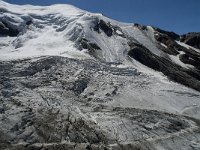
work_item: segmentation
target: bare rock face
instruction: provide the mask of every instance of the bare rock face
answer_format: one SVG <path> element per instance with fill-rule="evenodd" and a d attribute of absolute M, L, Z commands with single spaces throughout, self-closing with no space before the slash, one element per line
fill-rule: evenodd
<path fill-rule="evenodd" d="M 199 78 L 200 80 L 199 71 L 200 70 L 192 70 L 190 71 L 186 70 L 171 62 L 166 58 L 161 58 L 153 54 L 147 49 L 141 45 L 135 44 L 129 52 L 128 55 L 133 58 L 137 60 L 143 64 L 149 67 L 158 71 L 160 71 L 170 78 L 170 79 L 193 88 L 199 91 L 200 91 L 200 83 Z M 181 60 L 184 59 L 183 61 L 187 61 L 187 58 L 183 59 L 185 58 L 181 58 Z M 188 63 L 191 62 L 190 60 Z M 182 55 L 180 56 L 182 57 Z"/>
<path fill-rule="evenodd" d="M 88 50 L 90 55 L 98 59 L 100 59 L 99 55 L 96 54 L 99 52 L 101 53 L 102 52 L 100 47 L 95 43 L 92 43 L 90 42 L 86 39 L 83 38 L 79 40 L 78 43 L 80 43 L 79 48 L 79 49 L 83 50 L 81 49 L 87 49 Z"/>
<path fill-rule="evenodd" d="M 199 76 L 200 70 L 199 71 L 200 65 L 199 66 L 200 59 L 200 54 L 195 50 L 191 48 L 189 49 L 177 43 L 175 40 L 179 38 L 179 36 L 172 32 L 169 32 L 161 30 L 157 28 L 154 36 L 157 42 L 157 46 L 165 53 L 178 57 L 183 64 L 188 64 L 194 66 L 194 67 L 190 69 L 186 69 L 181 67 L 174 63 L 167 57 L 160 58 L 154 55 L 153 58 L 155 58 L 153 62 L 146 62 L 147 58 L 144 58 L 147 57 L 152 57 L 150 53 L 152 53 L 146 49 L 147 50 L 149 54 L 142 56 L 145 54 L 137 54 L 145 61 L 139 61 L 146 65 L 154 69 L 162 72 L 166 75 L 171 79 L 175 81 L 183 84 L 188 86 L 192 85 L 196 86 L 194 87 L 193 88 L 199 91 L 199 85 L 200 74 Z M 182 38 L 187 36 L 186 35 L 182 37 L 181 37 L 181 41 L 184 42 L 184 38 Z M 128 53 L 130 54 L 135 52 L 131 51 Z M 148 61 L 152 60 L 152 58 L 148 58 Z M 162 46 L 163 43 L 166 46 Z M 189 82 L 188 78 L 191 79 Z M 152 67 L 152 64 L 156 64 L 154 65 Z M 139 53 L 140 52 L 136 52 L 134 53 Z"/>
<path fill-rule="evenodd" d="M 187 33 L 189 34 L 182 35 L 180 41 L 185 43 L 193 47 L 200 49 L 200 33 Z"/>
<path fill-rule="evenodd" d="M 110 24 L 105 22 L 106 21 L 100 20 L 97 22 L 96 21 L 96 26 L 94 27 L 95 31 L 99 32 L 100 28 L 108 37 L 112 36 L 113 33 L 113 29 L 112 29 Z"/>
<path fill-rule="evenodd" d="M 178 55 L 179 53 L 177 48 L 179 47 L 177 43 L 169 36 L 165 34 L 159 33 L 158 32 L 155 36 L 155 39 L 160 43 L 162 43 L 168 46 L 168 48 L 162 47 L 161 46 L 161 50 L 168 54 L 173 55 Z"/>
<path fill-rule="evenodd" d="M 178 40 L 180 37 L 180 35 L 176 34 L 177 33 L 167 31 L 154 27 L 155 31 L 156 31 L 162 34 L 166 35 L 172 39 L 174 40 Z"/>
<path fill-rule="evenodd" d="M 1 22 L 0 20 L 0 35 L 7 36 L 17 36 L 19 33 L 19 31 L 15 29 L 14 30 L 11 26 L 10 28 L 6 22 Z"/>

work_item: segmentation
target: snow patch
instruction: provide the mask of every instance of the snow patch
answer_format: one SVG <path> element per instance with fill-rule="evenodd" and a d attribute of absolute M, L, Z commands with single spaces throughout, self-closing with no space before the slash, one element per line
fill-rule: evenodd
<path fill-rule="evenodd" d="M 178 65 L 187 69 L 192 68 L 194 68 L 194 66 L 187 64 L 183 63 L 179 58 L 180 54 L 181 55 L 186 53 L 182 51 L 179 52 L 181 53 L 176 56 L 172 55 L 169 55 L 170 59 L 175 63 Z"/>
<path fill-rule="evenodd" d="M 191 49 L 199 53 L 200 53 L 200 50 L 191 46 L 188 45 L 182 42 L 178 41 L 176 41 L 177 43 L 178 44 L 188 49 Z"/>

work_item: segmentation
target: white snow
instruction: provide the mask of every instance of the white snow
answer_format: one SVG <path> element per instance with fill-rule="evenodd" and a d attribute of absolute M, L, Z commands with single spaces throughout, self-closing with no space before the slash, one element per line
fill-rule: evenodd
<path fill-rule="evenodd" d="M 10 22 L 6 22 L 10 25 L 13 24 L 17 30 L 22 30 L 23 28 L 23 33 L 18 36 L 17 38 L 13 37 L 8 38 L 7 42 L 3 41 L 2 45 L 8 45 L 6 46 L 0 46 L 0 59 L 5 60 L 16 59 L 30 57 L 35 57 L 49 55 L 57 55 L 69 57 L 82 58 L 91 58 L 85 50 L 81 51 L 77 50 L 75 42 L 82 38 L 87 38 L 90 42 L 97 43 L 102 50 L 102 56 L 106 61 L 111 62 L 119 62 L 123 61 L 125 57 L 124 53 L 128 48 L 127 41 L 119 36 L 108 38 L 106 36 L 102 31 L 101 34 L 95 32 L 91 30 L 92 22 L 94 19 L 94 17 L 105 19 L 101 14 L 92 14 L 88 12 L 81 10 L 70 5 L 55 5 L 42 7 L 40 6 L 23 5 L 21 6 L 9 4 L 1 1 L 1 8 L 7 10 L 8 12 L 2 14 L 1 18 L 16 18 Z M 33 25 L 27 27 L 25 24 L 26 20 L 23 19 L 28 18 L 33 21 Z M 116 20 L 111 22 L 119 24 Z M 122 34 L 119 30 L 118 34 Z"/>
<path fill-rule="evenodd" d="M 6 60 L 7 59 L 16 59 L 21 58 L 41 56 L 48 55 L 57 55 L 69 57 L 86 58 L 92 58 L 88 55 L 86 50 L 81 51 L 77 50 L 76 42 L 82 38 L 86 38 L 88 40 L 93 43 L 98 43 L 98 45 L 102 51 L 97 52 L 99 56 L 103 59 L 108 62 L 123 62 L 127 57 L 127 51 L 129 50 L 128 41 L 127 39 L 120 36 L 124 32 L 133 39 L 141 43 L 146 47 L 150 49 L 155 55 L 160 55 L 161 51 L 155 46 L 154 42 L 155 40 L 153 36 L 154 32 L 152 27 L 148 26 L 148 31 L 142 31 L 135 27 L 131 24 L 121 23 L 111 19 L 105 17 L 101 14 L 95 14 L 87 12 L 70 5 L 63 5 L 41 6 L 21 5 L 21 6 L 9 4 L 2 1 L 0 1 L 0 5 L 1 9 L 6 9 L 8 12 L 2 13 L 0 18 L 9 18 L 7 23 L 17 29 L 24 32 L 16 38 L 14 37 L 9 39 L 4 45 L 10 45 L 5 47 L 0 46 L 0 59 Z M 112 36 L 108 38 L 106 34 L 102 30 L 100 34 L 92 30 L 93 22 L 97 18 L 108 22 L 112 25 L 121 27 L 122 31 L 118 30 L 115 32 L 118 34 Z M 25 24 L 27 20 L 32 20 L 33 24 L 30 26 L 26 26 Z"/>
<path fill-rule="evenodd" d="M 74 43 L 71 41 L 66 39 L 63 32 L 56 32 L 57 24 L 62 26 L 61 21 L 75 20 L 81 15 L 86 12 L 74 7 L 70 5 L 55 5 L 43 7 L 39 6 L 23 5 L 21 6 L 9 4 L 2 1 L 0 1 L 0 7 L 7 10 L 8 12 L 1 14 L 0 18 L 12 18 L 10 22 L 7 22 L 15 28 L 21 31 L 23 27 L 23 32 L 17 37 L 1 37 L 0 46 L 0 54 L 1 52 L 0 59 L 2 60 L 19 59 L 29 57 L 34 57 L 50 55 L 58 55 L 67 57 L 84 58 L 92 58 L 86 53 L 82 52 L 78 50 L 74 47 Z M 25 26 L 25 22 L 24 18 L 33 18 L 33 25 L 29 26 Z M 41 28 L 37 27 L 41 25 Z"/>
<path fill-rule="evenodd" d="M 149 74 L 145 76 L 127 77 L 123 77 L 108 75 L 105 78 L 100 75 L 96 76 L 96 78 L 92 80 L 89 86 L 84 92 L 85 93 L 93 91 L 95 98 L 105 99 L 104 95 L 107 93 L 112 93 L 114 87 L 109 82 L 115 83 L 115 86 L 118 86 L 117 94 L 112 98 L 112 101 L 106 101 L 106 105 L 113 107 L 120 107 L 124 108 L 124 107 L 144 109 L 157 110 L 162 112 L 166 112 L 178 114 L 183 114 L 194 117 L 199 118 L 199 112 L 200 102 L 199 100 L 200 96 L 199 92 L 174 82 L 170 81 L 166 78 L 161 79 L 155 71 L 154 76 Z M 125 68 L 125 66 L 119 65 L 120 68 Z"/>
<path fill-rule="evenodd" d="M 126 26 L 122 28 L 124 33 L 125 33 L 136 40 L 137 41 L 147 48 L 154 54 L 160 56 L 161 56 L 162 52 L 162 51 L 157 48 L 154 42 L 155 42 L 155 40 L 153 36 L 152 35 L 154 31 L 152 30 L 154 29 L 150 29 L 147 31 L 143 31 L 136 27 L 132 25 L 130 26 Z"/>
<path fill-rule="evenodd" d="M 169 48 L 163 43 L 161 43 L 162 46 L 166 48 Z"/>
<path fill-rule="evenodd" d="M 179 41 L 175 41 L 178 42 L 176 43 L 188 49 L 191 49 L 199 53 L 200 53 L 200 49 L 195 48 L 184 43 Z"/>
<path fill-rule="evenodd" d="M 163 56 L 163 52 L 156 47 L 154 35 L 154 30 L 151 26 L 147 26 L 147 30 L 142 30 L 132 24 L 121 23 L 111 19 L 105 17 L 101 14 L 95 14 L 87 12 L 70 5 L 35 6 L 27 5 L 23 5 L 21 6 L 9 4 L 2 1 L 0 1 L 1 6 L 0 7 L 7 10 L 7 12 L 1 14 L 0 18 L 10 18 L 5 20 L 10 20 L 8 23 L 23 32 L 17 37 L 1 37 L 0 46 L 0 59 L 4 60 L 11 59 L 20 59 L 28 57 L 34 57 L 50 55 L 56 55 L 74 58 L 91 58 L 88 53 L 88 51 L 83 49 L 82 51 L 78 50 L 76 43 L 82 38 L 86 38 L 90 43 L 95 43 L 99 46 L 101 50 L 96 52 L 102 59 L 108 62 L 127 62 L 127 53 L 130 48 L 128 44 L 128 39 L 120 36 L 124 33 L 132 39 L 140 43 L 150 50 L 153 53 L 159 56 Z M 92 30 L 91 27 L 94 26 L 94 19 L 101 19 L 110 23 L 111 25 L 120 27 L 122 31 L 117 30 L 115 34 L 108 38 L 106 34 L 102 31 L 99 33 Z M 169 56 L 175 63 L 186 68 L 192 66 L 186 65 L 179 60 L 178 56 Z M 25 25 L 27 20 L 32 20 L 33 24 L 29 26 Z M 162 43 L 161 43 L 163 47 L 168 47 Z"/>
<path fill-rule="evenodd" d="M 0 1 L 1 8 L 3 8 L 7 10 L 12 13 L 25 14 L 33 14 L 41 16 L 53 13 L 56 14 L 61 14 L 65 16 L 76 16 L 86 12 L 80 9 L 68 4 L 57 4 L 49 6 L 42 6 L 24 5 L 16 5 L 7 3 L 1 0 Z"/>
<path fill-rule="evenodd" d="M 186 53 L 182 51 L 179 52 L 181 53 L 176 56 L 173 55 L 169 55 L 170 59 L 175 63 L 180 66 L 186 68 L 193 68 L 194 66 L 187 64 L 183 63 L 179 58 L 180 54 L 181 55 Z"/>
<path fill-rule="evenodd" d="M 70 41 L 65 40 L 59 33 L 55 32 L 55 30 L 50 27 L 47 27 L 43 29 L 38 29 L 36 28 L 27 32 L 27 34 L 22 35 L 18 37 L 15 39 L 7 37 L 6 37 L 8 42 L 9 46 L 0 48 L 0 54 L 1 52 L 0 58 L 1 60 L 12 59 L 18 59 L 26 57 L 36 57 L 46 55 L 58 55 L 70 57 L 75 57 L 90 58 L 90 56 L 78 50 L 74 47 L 74 43 Z"/>
<path fill-rule="evenodd" d="M 120 31 L 118 30 L 117 30 L 116 33 L 120 35 L 124 34 Z"/>

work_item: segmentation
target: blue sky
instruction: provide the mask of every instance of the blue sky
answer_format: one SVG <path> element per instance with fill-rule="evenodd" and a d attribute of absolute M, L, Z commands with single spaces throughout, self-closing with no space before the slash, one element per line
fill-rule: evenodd
<path fill-rule="evenodd" d="M 96 12 L 104 14 L 106 16 L 120 21 L 137 23 L 147 25 L 151 25 L 159 27 L 163 29 L 176 32 L 180 34 L 191 32 L 200 32 L 200 0 L 5 0 L 10 3 L 21 4 L 47 5 L 59 3 L 65 3 L 74 5 L 82 9 L 92 12 Z"/>

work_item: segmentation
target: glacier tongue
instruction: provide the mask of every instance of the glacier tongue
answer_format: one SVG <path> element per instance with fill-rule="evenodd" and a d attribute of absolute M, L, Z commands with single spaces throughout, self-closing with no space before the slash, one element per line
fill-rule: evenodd
<path fill-rule="evenodd" d="M 0 0 L 0 127 L 0 149 L 4 150 L 49 149 L 102 149 L 158 149 L 200 149 L 199 142 L 200 136 L 199 132 L 200 106 L 200 76 L 199 72 L 200 50 L 179 41 L 180 36 L 172 32 L 168 32 L 154 27 L 115 21 L 100 14 L 92 13 L 82 10 L 70 5 L 37 6 L 25 5 L 20 6 L 9 4 Z"/>
<path fill-rule="evenodd" d="M 69 147 L 65 149 L 73 149 L 82 145 L 82 149 L 88 149 L 85 147 L 97 147 L 102 150 L 105 147 L 115 149 L 120 147 L 119 144 L 130 149 L 138 147 L 142 149 L 148 148 L 157 149 L 156 147 L 171 148 L 179 147 L 184 148 L 188 148 L 195 143 L 197 143 L 200 136 L 198 131 L 199 129 L 198 120 L 190 117 L 199 118 L 199 100 L 200 96 L 199 92 L 190 89 L 169 81 L 165 78 L 162 79 L 144 74 L 131 67 L 120 67 L 115 63 L 103 63 L 93 60 L 81 60 L 54 56 L 50 57 L 42 57 L 42 58 L 0 62 L 1 91 L 0 92 L 0 127 L 0 148 L 15 149 L 41 148 L 41 144 L 44 148 L 51 147 Z M 171 146 L 172 140 L 179 141 Z M 187 142 L 187 146 L 182 145 Z"/>

